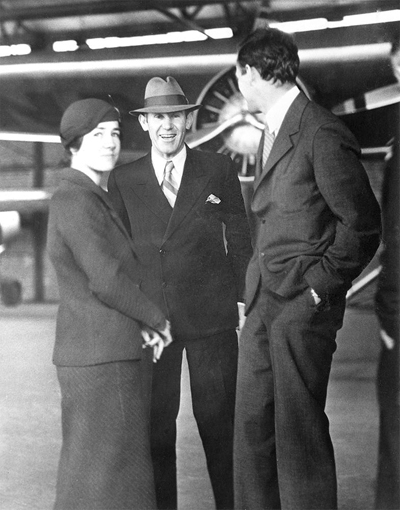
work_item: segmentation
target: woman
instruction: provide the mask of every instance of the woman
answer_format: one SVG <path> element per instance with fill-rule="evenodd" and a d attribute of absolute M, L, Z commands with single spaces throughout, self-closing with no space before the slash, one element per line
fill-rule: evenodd
<path fill-rule="evenodd" d="M 120 150 L 120 127 L 118 111 L 106 102 L 96 99 L 85 99 L 74 103 L 67 108 L 61 120 L 60 133 L 63 145 L 71 153 L 71 168 L 65 170 L 60 184 L 51 201 L 48 230 L 48 251 L 57 275 L 60 297 L 53 361 L 57 367 L 62 399 L 62 432 L 63 438 L 57 483 L 55 509 L 107 510 L 156 509 L 153 475 L 149 448 L 147 399 L 151 382 L 151 359 L 143 347 L 154 347 L 154 362 L 160 357 L 163 347 L 172 341 L 169 326 L 163 314 L 140 290 L 140 283 L 136 278 L 134 250 L 127 232 L 110 204 L 107 194 L 100 186 L 101 176 L 115 166 Z"/>

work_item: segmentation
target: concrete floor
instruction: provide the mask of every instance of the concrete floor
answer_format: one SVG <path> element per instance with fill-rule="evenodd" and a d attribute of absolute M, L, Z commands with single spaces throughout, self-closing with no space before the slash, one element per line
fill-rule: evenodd
<path fill-rule="evenodd" d="M 16 308 L 0 308 L 0 510 L 51 510 L 53 502 L 56 471 L 61 440 L 59 393 L 55 370 L 51 362 L 54 338 L 56 306 L 52 305 L 34 305 L 24 304 Z M 338 338 L 338 347 L 333 367 L 327 407 L 336 454 L 339 488 L 339 510 L 368 510 L 373 508 L 374 486 L 377 451 L 378 417 L 375 390 L 375 375 L 378 349 L 377 324 L 374 315 L 366 311 L 347 309 L 345 324 Z M 215 508 L 200 442 L 192 415 L 186 366 L 183 381 L 183 398 L 178 422 L 179 510 L 211 510 Z"/>

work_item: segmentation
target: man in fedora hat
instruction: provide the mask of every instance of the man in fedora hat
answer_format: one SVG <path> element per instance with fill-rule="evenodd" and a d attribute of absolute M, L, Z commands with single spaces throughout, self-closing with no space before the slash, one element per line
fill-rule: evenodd
<path fill-rule="evenodd" d="M 237 361 L 238 302 L 242 299 L 245 271 L 252 252 L 248 223 L 237 172 L 231 159 L 224 155 L 192 150 L 184 144 L 185 135 L 193 121 L 193 112 L 202 105 L 190 104 L 175 78 L 154 77 L 147 83 L 144 107 L 129 113 L 138 115 L 143 130 L 148 131 L 152 146 L 149 154 L 134 162 L 123 165 L 111 173 L 108 187 L 114 205 L 132 236 L 141 268 L 140 288 L 165 313 L 171 324 L 174 341 L 154 368 L 151 420 L 151 441 L 158 508 L 177 508 L 176 453 L 176 419 L 179 411 L 182 356 L 185 348 L 188 362 L 194 414 L 203 444 L 217 508 L 233 509 L 232 441 Z"/>

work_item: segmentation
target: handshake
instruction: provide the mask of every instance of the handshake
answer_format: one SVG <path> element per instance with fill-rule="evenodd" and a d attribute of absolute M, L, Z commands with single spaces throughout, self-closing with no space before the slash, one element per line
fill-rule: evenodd
<path fill-rule="evenodd" d="M 171 344 L 173 340 L 171 334 L 171 326 L 169 321 L 167 319 L 165 328 L 162 330 L 156 330 L 151 328 L 147 326 L 143 326 L 141 331 L 143 339 L 143 348 L 149 347 L 153 347 L 153 362 L 156 363 L 160 358 L 164 348 Z"/>

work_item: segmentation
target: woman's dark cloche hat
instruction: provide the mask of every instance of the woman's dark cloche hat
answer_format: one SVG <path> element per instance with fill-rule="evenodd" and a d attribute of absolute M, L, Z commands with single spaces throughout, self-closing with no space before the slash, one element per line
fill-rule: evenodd
<path fill-rule="evenodd" d="M 190 104 L 177 81 L 173 77 L 169 76 L 165 80 L 159 77 L 155 77 L 149 80 L 146 87 L 145 92 L 144 107 L 139 109 L 133 110 L 129 112 L 132 115 L 136 115 L 142 113 L 167 113 L 181 111 L 189 112 L 197 109 L 201 107 L 201 104 Z"/>
<path fill-rule="evenodd" d="M 118 109 L 105 101 L 94 98 L 89 98 L 74 102 L 66 109 L 62 117 L 60 125 L 60 135 L 62 143 L 66 149 L 70 145 L 73 140 L 90 132 L 101 122 L 112 121 L 120 121 L 120 115 Z"/>

